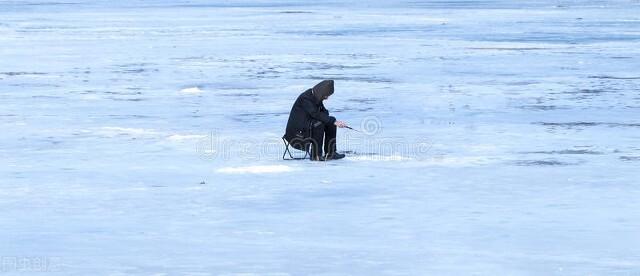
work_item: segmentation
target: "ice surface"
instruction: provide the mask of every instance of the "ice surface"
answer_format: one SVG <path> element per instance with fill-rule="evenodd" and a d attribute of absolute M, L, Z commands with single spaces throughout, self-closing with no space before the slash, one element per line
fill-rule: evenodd
<path fill-rule="evenodd" d="M 290 172 L 293 170 L 290 166 L 282 165 L 272 165 L 270 166 L 255 166 L 233 167 L 224 167 L 217 170 L 216 172 L 223 173 L 239 174 L 248 173 L 253 173 L 257 174 L 264 173 L 281 173 Z"/>
<path fill-rule="evenodd" d="M 638 185 L 640 158 L 640 3 L 634 0 L 600 1 L 539 0 L 327 1 L 242 0 L 238 1 L 68 1 L 0 1 L 0 211 L 0 274 L 17 275 L 45 272 L 58 275 L 640 275 L 640 189 Z M 324 163 L 282 160 L 282 136 L 291 104 L 298 94 L 322 79 L 336 79 L 336 92 L 326 104 L 332 114 L 364 132 L 339 130 L 338 148 L 350 152 L 347 159 Z"/>

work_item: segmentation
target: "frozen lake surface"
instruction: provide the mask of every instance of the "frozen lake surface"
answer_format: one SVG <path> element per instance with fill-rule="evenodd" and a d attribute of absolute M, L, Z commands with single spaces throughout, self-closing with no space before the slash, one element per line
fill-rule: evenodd
<path fill-rule="evenodd" d="M 605 1 L 533 0 L 441 1 L 254 1 L 0 1 L 0 254 L 1 274 L 108 275 L 640 275 L 640 93 L 640 1 Z M 332 114 L 366 133 L 339 130 L 338 150 L 352 152 L 345 160 L 325 163 L 281 160 L 283 133 L 290 107 L 298 94 L 323 79 L 336 79 L 336 92 L 326 104 Z"/>

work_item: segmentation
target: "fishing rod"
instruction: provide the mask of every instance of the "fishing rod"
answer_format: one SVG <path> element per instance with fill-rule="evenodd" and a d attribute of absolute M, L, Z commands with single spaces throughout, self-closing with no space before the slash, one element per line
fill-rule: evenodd
<path fill-rule="evenodd" d="M 344 127 L 351 130 L 358 132 L 362 132 L 361 131 L 353 128 L 349 126 L 345 125 Z"/>

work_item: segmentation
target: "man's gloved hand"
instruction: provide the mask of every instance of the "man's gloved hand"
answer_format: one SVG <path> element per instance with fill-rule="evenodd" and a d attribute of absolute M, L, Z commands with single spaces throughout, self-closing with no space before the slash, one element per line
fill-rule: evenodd
<path fill-rule="evenodd" d="M 343 128 L 347 126 L 347 124 L 343 121 L 336 120 L 335 123 L 335 125 L 339 128 Z"/>

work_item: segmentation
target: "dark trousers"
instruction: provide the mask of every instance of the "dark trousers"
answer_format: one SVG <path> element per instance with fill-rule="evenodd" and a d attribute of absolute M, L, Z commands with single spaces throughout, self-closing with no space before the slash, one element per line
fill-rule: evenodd
<path fill-rule="evenodd" d="M 315 158 L 323 156 L 322 149 L 324 149 L 324 154 L 332 154 L 336 152 L 336 135 L 337 129 L 335 124 L 326 124 L 322 123 L 315 127 L 312 127 L 311 136 L 311 157 Z"/>

